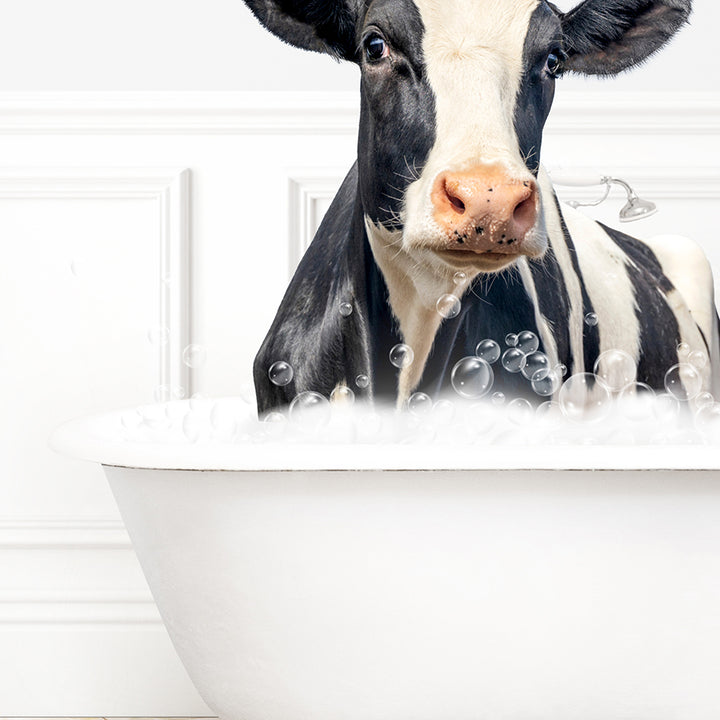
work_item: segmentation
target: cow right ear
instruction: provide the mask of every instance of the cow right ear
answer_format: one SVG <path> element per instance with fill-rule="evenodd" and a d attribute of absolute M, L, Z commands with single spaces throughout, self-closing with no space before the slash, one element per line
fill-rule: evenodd
<path fill-rule="evenodd" d="M 356 0 L 244 0 L 261 24 L 282 40 L 296 47 L 303 49 L 326 53 L 340 59 L 355 61 L 358 56 L 356 36 L 356 26 L 359 15 L 360 2 Z"/>

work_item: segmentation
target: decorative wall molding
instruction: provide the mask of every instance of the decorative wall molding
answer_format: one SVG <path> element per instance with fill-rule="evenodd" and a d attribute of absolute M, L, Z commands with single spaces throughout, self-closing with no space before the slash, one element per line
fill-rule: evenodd
<path fill-rule="evenodd" d="M 53 199 L 76 200 L 111 199 L 151 199 L 158 204 L 160 272 L 158 279 L 159 308 L 158 326 L 169 329 L 168 342 L 158 344 L 158 369 L 157 386 L 168 389 L 182 387 L 188 396 L 193 392 L 190 369 L 183 363 L 182 354 L 191 337 L 190 314 L 190 207 L 190 170 L 182 168 L 46 168 L 23 167 L 19 168 L 0 168 L 0 199 Z"/>
<path fill-rule="evenodd" d="M 245 134 L 352 135 L 356 134 L 359 112 L 359 94 L 355 92 L 202 92 L 115 93 L 70 92 L 66 93 L 0 93 L 0 133 L 29 134 Z M 560 88 L 546 129 L 546 133 L 601 134 L 669 134 L 680 132 L 699 134 L 720 134 L 720 92 L 697 93 L 646 93 L 569 91 L 564 93 Z"/>
<path fill-rule="evenodd" d="M 46 518 L 20 517 L 18 518 L 0 518 L 0 550 L 18 550 L 22 549 L 39 550 L 96 550 L 131 550 L 131 542 L 122 522 L 117 520 L 102 518 L 78 518 L 68 517 Z"/>

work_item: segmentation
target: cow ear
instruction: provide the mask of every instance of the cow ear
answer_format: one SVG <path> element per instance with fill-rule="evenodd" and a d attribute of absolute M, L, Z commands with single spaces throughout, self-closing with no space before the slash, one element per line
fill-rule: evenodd
<path fill-rule="evenodd" d="M 244 0 L 250 9 L 263 26 L 284 41 L 298 48 L 327 53 L 339 59 L 355 60 L 357 55 L 356 30 L 360 4 L 358 0 Z"/>
<path fill-rule="evenodd" d="M 641 63 L 666 44 L 687 21 L 691 11 L 691 0 L 586 0 L 561 17 L 568 59 L 563 64 L 565 69 L 583 74 L 600 75 L 613 75 Z"/>

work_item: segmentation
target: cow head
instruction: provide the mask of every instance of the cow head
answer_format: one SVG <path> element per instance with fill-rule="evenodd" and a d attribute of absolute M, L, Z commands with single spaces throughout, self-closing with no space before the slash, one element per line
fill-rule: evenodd
<path fill-rule="evenodd" d="M 359 65 L 362 76 L 361 121 L 359 135 L 359 188 L 371 245 L 386 275 L 389 262 L 402 263 L 418 288 L 429 277 L 451 277 L 461 269 L 469 280 L 479 273 L 499 271 L 521 256 L 540 257 L 547 247 L 538 177 L 542 130 L 551 107 L 556 79 L 565 71 L 601 75 L 615 74 L 640 63 L 665 44 L 684 23 L 690 12 L 690 0 L 586 0 L 566 14 L 544 0 L 246 0 L 265 27 L 292 45 L 331 54 Z"/>

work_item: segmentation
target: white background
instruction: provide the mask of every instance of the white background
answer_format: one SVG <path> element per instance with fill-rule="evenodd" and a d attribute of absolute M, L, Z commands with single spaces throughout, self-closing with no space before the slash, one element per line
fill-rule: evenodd
<path fill-rule="evenodd" d="M 0 29 L 0 368 L 4 381 L 0 428 L 0 715 L 194 715 L 208 712 L 174 656 L 100 470 L 53 454 L 45 446 L 49 431 L 62 420 L 91 411 L 148 401 L 161 378 L 182 371 L 176 342 L 168 355 L 148 341 L 148 330 L 159 323 L 163 295 L 186 338 L 207 348 L 207 364 L 189 373 L 190 388 L 209 394 L 243 393 L 253 357 L 280 300 L 291 269 L 354 155 L 358 70 L 287 47 L 259 27 L 239 0 L 208 0 L 200 4 L 131 0 L 119 5 L 81 0 L 25 0 L 6 7 Z M 699 0 L 692 23 L 668 50 L 631 75 L 609 81 L 562 80 L 544 146 L 545 163 L 620 174 L 661 205 L 658 216 L 631 227 L 640 236 L 669 231 L 693 235 L 720 264 L 716 217 L 720 190 L 720 100 L 715 49 L 720 7 L 709 0 Z M 600 210 L 605 220 L 613 217 L 622 202 L 619 196 Z M 169 272 L 161 265 L 167 252 L 183 261 Z"/>

